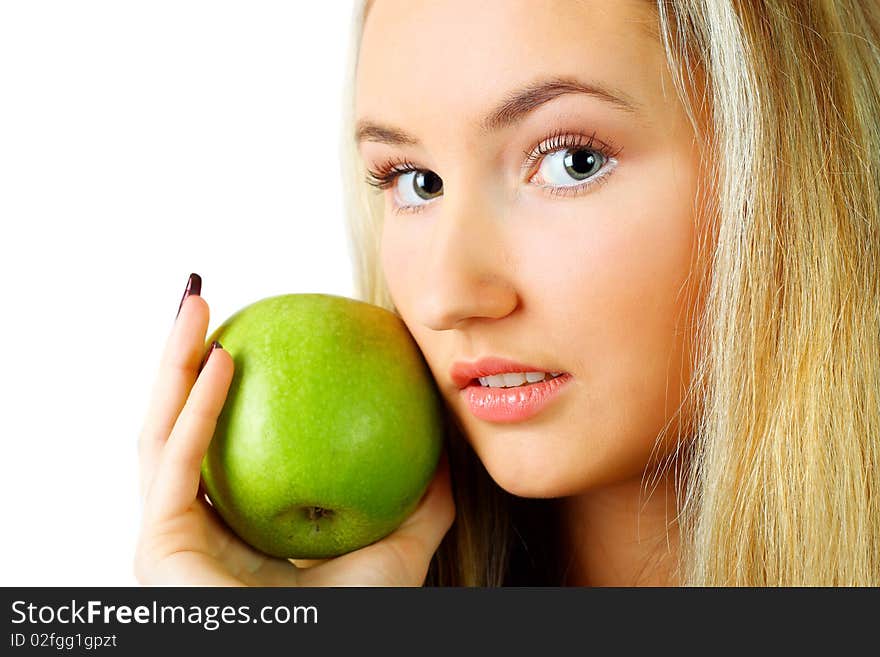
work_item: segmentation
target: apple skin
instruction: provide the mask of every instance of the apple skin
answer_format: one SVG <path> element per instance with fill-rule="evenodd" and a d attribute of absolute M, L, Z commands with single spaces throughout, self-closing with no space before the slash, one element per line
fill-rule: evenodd
<path fill-rule="evenodd" d="M 336 556 L 363 547 L 391 533 L 414 510 L 436 470 L 443 441 L 442 400 L 427 364 L 403 321 L 393 313 L 372 304 L 329 294 L 288 294 L 262 299 L 242 309 L 220 325 L 207 341 L 218 340 L 234 360 L 235 373 L 201 469 L 205 490 L 214 508 L 240 538 L 268 555 L 285 558 L 322 558 Z"/>

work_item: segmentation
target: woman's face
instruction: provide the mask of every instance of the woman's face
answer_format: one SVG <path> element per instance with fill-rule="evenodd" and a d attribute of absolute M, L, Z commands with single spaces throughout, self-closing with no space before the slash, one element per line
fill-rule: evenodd
<path fill-rule="evenodd" d="M 551 0 L 436 1 L 378 0 L 365 23 L 357 77 L 356 106 L 362 156 L 372 176 L 392 175 L 385 189 L 381 260 L 392 299 L 423 353 L 444 396 L 490 474 L 507 492 L 526 497 L 560 497 L 641 475 L 654 455 L 655 438 L 676 410 L 690 377 L 688 320 L 692 295 L 687 281 L 701 220 L 694 201 L 701 169 L 694 135 L 674 92 L 648 1 Z M 464 381 L 505 369 L 490 361 L 475 371 L 466 366 L 491 357 L 515 362 L 520 371 L 563 372 L 559 380 L 498 389 Z M 501 376 L 485 382 L 515 384 L 519 379 Z"/>

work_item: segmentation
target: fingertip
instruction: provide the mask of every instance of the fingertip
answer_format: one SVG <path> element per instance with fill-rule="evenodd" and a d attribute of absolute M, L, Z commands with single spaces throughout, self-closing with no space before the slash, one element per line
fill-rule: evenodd
<path fill-rule="evenodd" d="M 196 312 L 200 315 L 204 315 L 209 318 L 210 314 L 210 309 L 206 300 L 200 295 L 192 295 L 185 300 L 185 307 L 189 306 L 189 312 Z"/>
<path fill-rule="evenodd" d="M 193 357 L 194 341 L 199 342 L 204 340 L 210 321 L 210 313 L 207 302 L 200 296 L 192 295 L 184 299 L 179 313 L 172 327 L 168 340 L 167 348 L 171 357 L 176 358 L 182 353 L 186 353 L 188 359 Z"/>
<path fill-rule="evenodd" d="M 210 374 L 211 378 L 218 382 L 218 385 L 223 391 L 227 391 L 234 374 L 234 360 L 231 354 L 223 348 L 222 344 L 214 340 L 204 358 L 203 364 L 200 369 L 200 377 L 202 372 L 210 366 L 211 372 Z"/>
<path fill-rule="evenodd" d="M 216 351 L 218 358 L 223 358 L 231 362 L 231 355 L 218 340 L 213 340 L 212 343 Z"/>
<path fill-rule="evenodd" d="M 231 354 L 220 345 L 215 351 L 214 357 L 218 360 L 218 366 L 222 368 L 222 372 L 228 377 L 230 381 L 234 372 L 234 360 Z"/>
<path fill-rule="evenodd" d="M 211 360 L 215 353 L 222 347 L 218 341 L 216 339 L 210 343 L 200 363 L 198 370 L 200 374 L 205 368 Z"/>

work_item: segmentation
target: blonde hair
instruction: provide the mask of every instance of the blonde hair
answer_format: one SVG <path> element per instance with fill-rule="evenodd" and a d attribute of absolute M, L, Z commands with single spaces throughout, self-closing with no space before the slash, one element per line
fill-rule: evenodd
<path fill-rule="evenodd" d="M 880 585 L 880 46 L 880 3 L 851 0 L 764 0 L 655 0 L 657 25 L 675 87 L 696 132 L 708 146 L 705 195 L 712 250 L 701 240 L 697 248 L 710 264 L 696 282 L 705 293 L 691 356 L 693 375 L 686 395 L 695 415 L 693 439 L 676 443 L 688 466 L 679 473 L 680 584 L 688 585 Z M 435 555 L 426 584 L 495 586 L 522 583 L 546 585 L 560 584 L 551 532 L 541 525 L 549 506 L 508 495 L 491 480 L 450 412 L 446 426 L 457 512 L 455 523 Z M 358 297 L 396 312 L 383 277 L 378 253 L 384 201 L 363 182 L 366 174 L 354 137 L 354 84 L 363 23 L 371 1 L 359 1 L 353 15 L 342 145 L 351 253 Z"/>

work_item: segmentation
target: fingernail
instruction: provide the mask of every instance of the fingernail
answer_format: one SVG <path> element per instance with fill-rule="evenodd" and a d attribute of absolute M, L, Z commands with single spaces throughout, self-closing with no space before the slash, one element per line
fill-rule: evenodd
<path fill-rule="evenodd" d="M 220 342 L 216 340 L 213 340 L 206 354 L 203 359 L 199 368 L 200 373 L 204 367 L 209 359 L 215 348 L 219 348 L 222 349 L 222 346 Z"/>
<path fill-rule="evenodd" d="M 186 287 L 180 302 L 176 317 L 178 317 L 183 304 L 187 297 L 191 295 L 200 295 L 202 280 L 200 276 L 196 273 L 191 273 L 188 279 Z"/>

